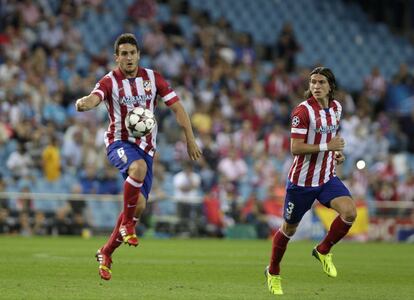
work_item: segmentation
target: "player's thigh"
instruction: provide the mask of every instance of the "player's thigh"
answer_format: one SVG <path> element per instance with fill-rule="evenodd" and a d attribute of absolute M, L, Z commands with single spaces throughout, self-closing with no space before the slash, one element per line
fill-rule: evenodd
<path fill-rule="evenodd" d="M 107 150 L 107 156 L 110 163 L 119 170 L 125 179 L 127 178 L 128 174 L 128 170 L 131 164 L 135 161 L 141 158 L 139 153 L 136 148 L 136 146 L 130 143 L 122 141 L 116 141 L 110 145 Z"/>
<path fill-rule="evenodd" d="M 345 221 L 353 222 L 355 220 L 357 213 L 356 206 L 352 198 L 348 196 L 339 196 L 341 197 L 334 198 L 331 202 L 331 208 L 338 212 Z"/>
<path fill-rule="evenodd" d="M 311 207 L 318 194 L 318 188 L 308 187 L 301 187 L 293 184 L 289 182 L 286 188 L 286 193 L 284 205 L 284 218 L 287 224 L 298 224 L 301 220 L 303 216 Z"/>
<path fill-rule="evenodd" d="M 146 199 L 148 199 L 150 191 L 152 187 L 153 172 L 152 168 L 153 164 L 153 158 L 147 153 L 134 144 L 127 142 L 120 141 L 116 141 L 108 147 L 107 155 L 109 160 L 111 164 L 119 170 L 125 180 L 128 176 L 128 172 L 130 165 L 136 161 L 145 161 L 146 167 L 146 173 L 143 181 L 143 185 L 141 188 L 141 192 Z"/>
<path fill-rule="evenodd" d="M 128 169 L 128 175 L 140 181 L 142 181 L 145 177 L 148 169 L 147 164 L 144 159 L 141 158 L 136 160 L 131 163 Z"/>
<path fill-rule="evenodd" d="M 326 183 L 321 186 L 321 191 L 317 198 L 320 203 L 329 208 L 331 208 L 332 200 L 341 197 L 347 197 L 352 199 L 350 193 L 348 189 L 339 178 L 335 176 L 336 177 L 333 177 Z"/>

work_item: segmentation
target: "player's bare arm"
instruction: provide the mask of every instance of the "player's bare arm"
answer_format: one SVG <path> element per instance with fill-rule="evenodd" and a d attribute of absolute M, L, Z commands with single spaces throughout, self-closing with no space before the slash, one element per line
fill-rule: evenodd
<path fill-rule="evenodd" d="M 76 106 L 76 110 L 80 112 L 87 111 L 92 109 L 96 107 L 100 102 L 100 98 L 95 94 L 89 94 L 91 95 L 85 96 L 77 100 L 75 104 Z"/>
<path fill-rule="evenodd" d="M 345 144 L 344 139 L 338 136 L 334 136 L 329 142 L 330 143 L 314 144 L 308 144 L 302 139 L 296 139 L 292 138 L 291 141 L 291 153 L 294 155 L 312 154 L 324 151 L 342 151 L 344 148 Z"/>
<path fill-rule="evenodd" d="M 170 107 L 173 111 L 175 113 L 177 122 L 183 129 L 186 137 L 187 145 L 187 151 L 189 155 L 189 156 L 192 160 L 196 160 L 200 158 L 201 156 L 201 151 L 195 141 L 195 139 L 192 128 L 190 120 L 184 108 L 180 102 L 177 102 L 170 106 Z"/>

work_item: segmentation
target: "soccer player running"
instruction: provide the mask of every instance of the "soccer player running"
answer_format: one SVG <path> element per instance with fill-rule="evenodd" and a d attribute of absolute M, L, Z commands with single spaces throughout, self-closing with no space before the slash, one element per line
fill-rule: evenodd
<path fill-rule="evenodd" d="M 280 272 L 280 264 L 289 241 L 294 234 L 304 214 L 309 210 L 316 199 L 326 207 L 334 209 L 338 214 L 325 237 L 312 251 L 312 255 L 321 262 L 323 270 L 329 277 L 337 277 L 337 272 L 332 260 L 331 248 L 347 234 L 356 217 L 356 208 L 348 190 L 335 173 L 335 165 L 343 162 L 345 158 L 342 152 L 345 144 L 343 139 L 337 135 L 342 108 L 340 103 L 333 98 L 336 83 L 335 76 L 329 68 L 317 67 L 310 73 L 309 88 L 305 93 L 306 100 L 300 103 L 293 111 L 291 121 L 291 152 L 295 156 L 289 172 L 284 207 L 284 222 L 273 238 L 272 245 L 272 251 L 269 265 L 265 271 L 269 290 L 272 294 L 283 295 Z"/>
<path fill-rule="evenodd" d="M 99 273 L 102 279 L 109 280 L 111 276 L 112 255 L 116 248 L 125 243 L 131 246 L 137 246 L 139 242 L 135 230 L 136 224 L 145 208 L 151 188 L 153 176 L 152 172 L 153 158 L 156 148 L 157 126 L 153 129 L 152 133 L 142 138 L 136 138 L 130 135 L 125 125 L 125 117 L 134 107 L 141 106 L 154 111 L 158 94 L 167 106 L 174 112 L 178 123 L 184 131 L 186 138 L 188 155 L 192 160 L 196 160 L 201 156 L 201 152 L 195 141 L 191 124 L 188 115 L 179 100 L 176 94 L 160 74 L 150 69 L 139 67 L 140 51 L 136 38 L 133 34 L 124 33 L 117 38 L 114 44 L 114 55 L 117 67 L 104 76 L 96 85 L 90 95 L 81 98 L 76 101 L 76 111 L 87 111 L 96 107 L 103 101 L 107 107 L 110 124 L 104 136 L 108 159 L 121 173 L 125 179 L 123 195 L 124 199 L 123 210 L 119 216 L 115 227 L 107 243 L 97 251 L 96 257 L 99 263 Z"/>

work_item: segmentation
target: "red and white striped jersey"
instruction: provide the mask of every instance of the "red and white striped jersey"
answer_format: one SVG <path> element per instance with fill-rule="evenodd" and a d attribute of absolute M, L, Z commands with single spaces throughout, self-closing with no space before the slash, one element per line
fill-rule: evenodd
<path fill-rule="evenodd" d="M 105 134 L 105 144 L 107 148 L 113 141 L 123 140 L 138 144 L 138 146 L 153 157 L 156 147 L 157 126 L 153 129 L 152 133 L 142 138 L 137 138 L 130 136 L 125 125 L 125 120 L 127 113 L 135 107 L 141 106 L 154 111 L 157 104 L 156 99 L 158 94 L 168 107 L 179 100 L 179 98 L 166 81 L 160 74 L 150 69 L 138 68 L 137 76 L 134 78 L 126 78 L 118 67 L 104 76 L 96 85 L 92 93 L 98 95 L 101 101 L 104 101 L 107 108 L 110 123 Z"/>
<path fill-rule="evenodd" d="M 313 96 L 297 106 L 292 113 L 291 122 L 291 138 L 298 139 L 302 139 L 308 144 L 318 144 L 327 143 L 336 135 L 339 128 L 339 122 L 341 117 L 342 107 L 340 103 L 336 100 L 330 101 L 329 108 L 325 109 L 321 108 L 317 100 Z M 289 172 L 288 179 L 294 184 L 299 186 L 312 187 L 320 186 L 325 183 L 331 178 L 336 175 L 335 170 L 335 161 L 334 157 L 335 151 L 325 151 L 312 154 L 300 155 L 295 155 L 292 165 Z"/>

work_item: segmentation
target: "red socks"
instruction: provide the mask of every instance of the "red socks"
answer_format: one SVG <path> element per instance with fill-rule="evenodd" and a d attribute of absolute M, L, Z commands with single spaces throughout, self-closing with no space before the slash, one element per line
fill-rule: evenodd
<path fill-rule="evenodd" d="M 344 237 L 348 232 L 352 225 L 352 222 L 349 222 L 342 220 L 342 218 L 338 215 L 331 225 L 329 231 L 324 239 L 317 247 L 317 251 L 322 254 L 326 254 L 330 252 L 331 247 L 334 245 Z"/>
<path fill-rule="evenodd" d="M 280 262 L 282 259 L 290 239 L 287 235 L 286 236 L 280 228 L 276 233 L 273 238 L 272 245 L 272 251 L 270 263 L 269 268 L 269 273 L 273 275 L 277 275 L 280 274 Z"/>
<path fill-rule="evenodd" d="M 126 180 L 124 184 L 124 201 L 123 210 L 118 217 L 117 222 L 113 231 L 108 241 L 103 248 L 103 252 L 108 255 L 112 255 L 116 248 L 117 248 L 123 243 L 123 239 L 119 231 L 121 224 L 131 223 L 135 225 L 138 219 L 135 216 L 135 212 L 140 192 L 140 189 L 143 183 L 129 176 Z"/>
<path fill-rule="evenodd" d="M 108 241 L 103 248 L 103 252 L 106 254 L 111 256 L 115 249 L 120 246 L 123 242 L 122 236 L 119 232 L 119 228 L 122 222 L 123 216 L 123 212 L 121 212 L 119 216 L 115 227 Z"/>
<path fill-rule="evenodd" d="M 119 228 L 122 222 L 123 216 L 123 212 L 121 212 L 118 218 L 115 228 L 114 228 L 108 241 L 104 246 L 102 250 L 107 255 L 111 256 L 112 254 L 115 250 L 117 248 L 123 243 L 123 239 L 120 233 L 119 232 Z M 135 226 L 138 221 L 138 218 L 134 217 L 133 219 L 134 225 Z"/>
<path fill-rule="evenodd" d="M 122 221 L 122 225 L 132 223 L 135 215 L 135 212 L 138 200 L 140 193 L 140 189 L 142 186 L 143 182 L 135 179 L 130 176 L 128 176 L 124 184 L 124 216 Z"/>

